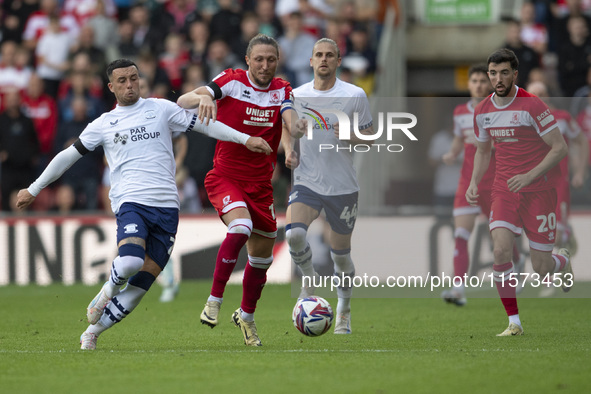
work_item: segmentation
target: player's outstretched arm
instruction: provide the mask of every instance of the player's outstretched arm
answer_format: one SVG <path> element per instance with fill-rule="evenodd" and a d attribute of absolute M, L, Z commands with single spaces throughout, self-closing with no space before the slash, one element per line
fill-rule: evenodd
<path fill-rule="evenodd" d="M 36 196 L 40 193 L 42 189 L 60 177 L 66 171 L 78 160 L 83 156 L 73 145 L 58 153 L 48 165 L 41 175 L 30 185 L 28 189 L 21 189 L 17 195 L 17 201 L 16 205 L 18 209 L 25 209 L 34 201 Z"/>
<path fill-rule="evenodd" d="M 186 93 L 178 98 L 177 103 L 179 106 L 185 109 L 193 109 L 198 108 L 197 115 L 201 123 L 205 122 L 207 126 L 211 119 L 213 123 L 217 118 L 217 106 L 214 100 L 214 98 L 206 87 L 202 86 L 190 92 Z"/>
<path fill-rule="evenodd" d="M 253 152 L 264 153 L 268 155 L 272 152 L 272 150 L 268 143 L 263 139 L 259 137 L 252 137 L 244 133 L 238 131 L 220 122 L 216 122 L 208 125 L 197 123 L 193 126 L 193 130 L 222 141 L 227 141 L 237 143 L 244 145 Z"/>

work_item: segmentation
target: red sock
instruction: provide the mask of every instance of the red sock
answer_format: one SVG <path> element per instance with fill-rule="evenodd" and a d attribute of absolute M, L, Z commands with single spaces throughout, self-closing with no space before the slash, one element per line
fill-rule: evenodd
<path fill-rule="evenodd" d="M 518 308 L 517 304 L 515 283 L 513 283 L 509 280 L 510 276 L 509 276 L 514 270 L 512 261 L 499 265 L 493 264 L 493 270 L 495 282 L 500 298 L 508 316 L 510 316 L 518 314 Z"/>
<path fill-rule="evenodd" d="M 468 270 L 469 264 L 468 241 L 460 237 L 456 237 L 455 240 L 454 261 L 453 259 L 454 267 L 454 276 L 464 277 Z"/>
<path fill-rule="evenodd" d="M 225 239 L 222 243 L 218 252 L 213 278 L 213 282 L 211 292 L 211 296 L 222 298 L 226 285 L 235 266 L 240 251 L 247 241 L 249 237 L 245 234 L 235 233 L 228 233 Z"/>
<path fill-rule="evenodd" d="M 513 245 L 513 261 L 515 264 L 519 263 L 521 256 L 516 242 L 514 242 Z"/>
<path fill-rule="evenodd" d="M 260 299 L 262 291 L 267 279 L 266 272 L 267 274 L 267 269 L 257 268 L 252 267 L 249 262 L 246 266 L 243 279 L 243 295 L 241 305 L 242 310 L 247 313 L 254 313 L 256 308 L 257 302 Z"/>

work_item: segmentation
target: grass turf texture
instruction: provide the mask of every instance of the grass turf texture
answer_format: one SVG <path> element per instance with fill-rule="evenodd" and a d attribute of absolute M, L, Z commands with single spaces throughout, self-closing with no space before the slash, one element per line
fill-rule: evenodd
<path fill-rule="evenodd" d="M 97 351 L 79 351 L 78 339 L 86 327 L 85 308 L 101 286 L 0 286 L 2 304 L 0 324 L 0 393 L 191 393 L 198 392 L 221 393 L 295 393 L 320 392 L 363 393 L 413 393 L 590 392 L 591 342 L 590 299 L 520 299 L 520 307 L 525 336 L 496 338 L 508 324 L 499 299 L 473 299 L 463 308 L 447 305 L 438 299 L 353 299 L 352 335 L 335 335 L 330 332 L 321 337 L 309 338 L 302 335 L 292 326 L 291 312 L 296 300 L 291 298 L 289 286 L 267 285 L 256 314 L 258 330 L 264 346 L 260 348 L 244 347 L 240 330 L 230 323 L 231 313 L 238 307 L 241 294 L 240 286 L 228 286 L 218 325 L 214 330 L 199 323 L 199 315 L 209 290 L 210 282 L 182 282 L 180 295 L 173 303 L 159 304 L 160 287 L 155 285 L 132 315 L 99 337 Z M 337 300 L 329 299 L 335 309 Z"/>

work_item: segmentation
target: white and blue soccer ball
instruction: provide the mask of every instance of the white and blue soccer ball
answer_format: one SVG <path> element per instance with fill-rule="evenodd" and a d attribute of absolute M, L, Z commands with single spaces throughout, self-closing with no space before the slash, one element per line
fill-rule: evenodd
<path fill-rule="evenodd" d="M 294 326 L 303 334 L 307 336 L 319 336 L 325 333 L 331 328 L 334 317 L 333 311 L 331 305 L 323 297 L 312 296 L 298 300 L 293 310 L 292 318 Z"/>

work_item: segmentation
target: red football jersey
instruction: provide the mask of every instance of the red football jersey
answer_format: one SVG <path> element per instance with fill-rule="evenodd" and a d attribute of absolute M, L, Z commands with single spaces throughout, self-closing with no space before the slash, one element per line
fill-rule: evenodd
<path fill-rule="evenodd" d="M 461 170 L 461 178 L 469 183 L 472 176 L 474 164 L 474 158 L 476 151 L 476 140 L 474 130 L 474 108 L 469 100 L 467 103 L 456 106 L 453 113 L 454 131 L 454 135 L 463 138 L 464 142 L 464 158 Z M 491 161 L 489 167 L 480 183 L 481 188 L 490 188 L 494 179 L 495 171 L 494 151 L 491 157 Z"/>
<path fill-rule="evenodd" d="M 554 129 L 557 125 L 555 118 L 546 104 L 536 96 L 516 86 L 516 96 L 507 104 L 501 107 L 496 104 L 493 100 L 494 93 L 481 102 L 475 109 L 474 122 L 475 137 L 478 141 L 485 142 L 492 138 L 496 149 L 496 175 L 493 188 L 508 189 L 507 181 L 515 175 L 527 173 L 541 162 L 550 150 L 550 148 L 541 137 Z M 536 179 L 529 185 L 520 191 L 527 192 L 551 189 L 556 187 L 560 172 L 559 166 L 555 166 L 542 176 Z"/>
<path fill-rule="evenodd" d="M 245 146 L 230 142 L 221 141 L 217 142 L 214 160 L 214 166 L 217 172 L 225 176 L 239 180 L 266 181 L 270 180 L 276 163 L 277 152 L 281 138 L 282 130 L 282 124 L 281 113 L 292 106 L 291 94 L 292 90 L 289 83 L 279 78 L 273 78 L 268 87 L 261 89 L 250 81 L 247 71 L 239 69 L 227 69 L 216 77 L 208 86 L 217 101 L 218 108 L 217 119 L 227 125 L 246 134 L 263 138 L 267 141 L 273 150 L 270 156 L 249 151 Z"/>

